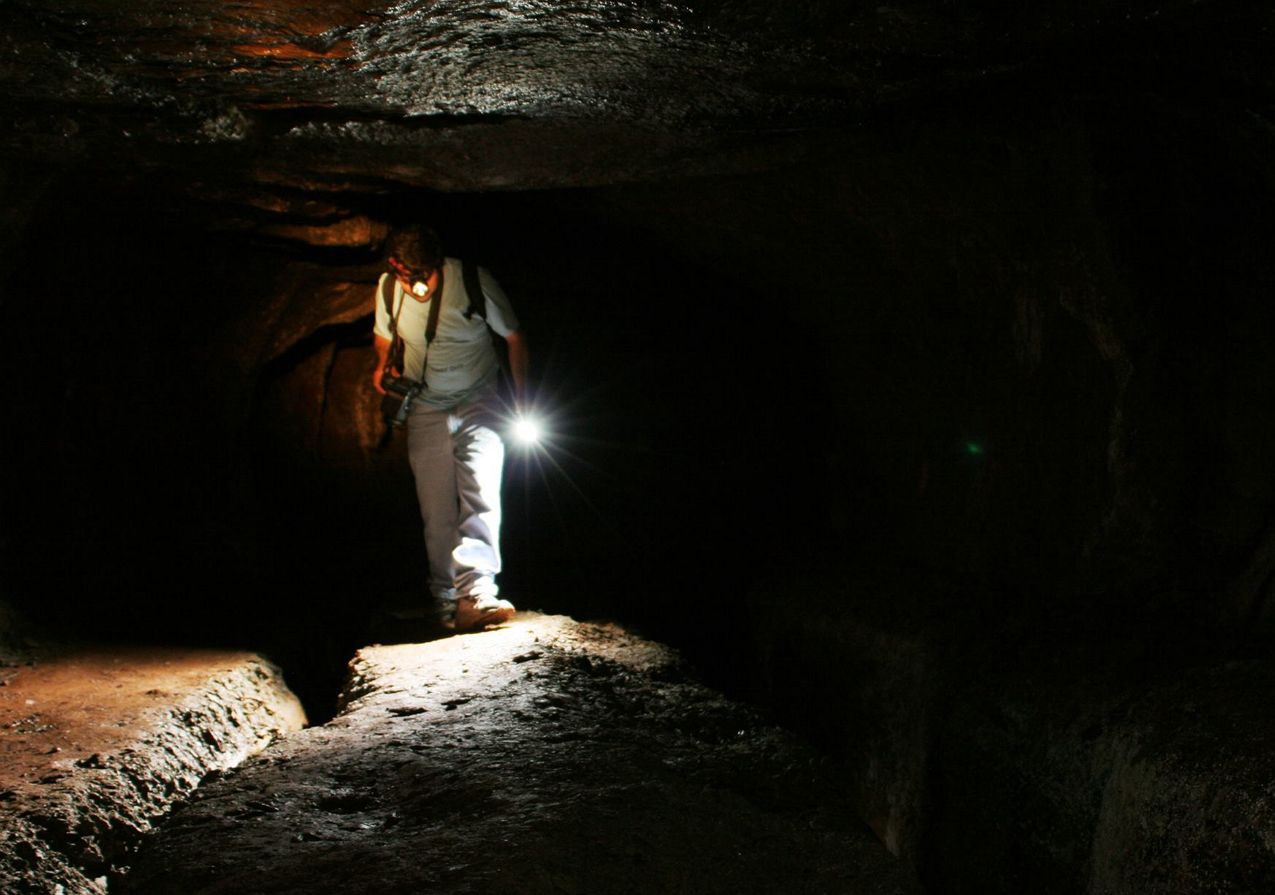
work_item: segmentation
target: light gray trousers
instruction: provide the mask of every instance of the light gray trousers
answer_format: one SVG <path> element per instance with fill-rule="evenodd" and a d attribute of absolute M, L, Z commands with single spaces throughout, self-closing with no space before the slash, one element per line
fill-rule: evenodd
<path fill-rule="evenodd" d="M 435 600 L 446 603 L 463 596 L 495 596 L 498 590 L 495 578 L 501 568 L 499 537 L 501 518 L 501 484 L 505 449 L 498 430 L 500 400 L 493 394 L 478 401 L 443 410 L 417 403 L 407 418 L 409 460 L 414 475 L 430 569 L 429 588 Z"/>

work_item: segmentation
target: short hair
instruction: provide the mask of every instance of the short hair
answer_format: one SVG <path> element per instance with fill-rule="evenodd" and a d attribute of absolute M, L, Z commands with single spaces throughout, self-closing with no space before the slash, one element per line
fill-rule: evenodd
<path fill-rule="evenodd" d="M 436 269 L 441 266 L 443 259 L 440 239 L 433 229 L 417 225 L 410 225 L 393 232 L 387 241 L 387 256 L 392 256 L 408 267 L 415 269 Z"/>

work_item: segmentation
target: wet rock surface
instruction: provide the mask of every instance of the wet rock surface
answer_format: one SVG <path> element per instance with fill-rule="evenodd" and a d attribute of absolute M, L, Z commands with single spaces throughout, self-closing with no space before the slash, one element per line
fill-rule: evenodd
<path fill-rule="evenodd" d="M 694 892 L 781 891 L 891 893 L 917 891 L 905 872 L 849 811 L 839 779 L 814 753 L 752 712 L 693 681 L 672 651 L 613 627 L 524 613 L 506 628 L 427 643 L 369 647 L 357 653 L 340 714 L 329 724 L 290 735 L 239 770 L 207 786 L 150 841 L 125 884 L 129 892 Z"/>
<path fill-rule="evenodd" d="M 113 647 L 43 650 L 22 664 L 4 667 L 0 676 L 0 871 L 0 890 L 13 893 L 72 893 L 105 891 L 107 881 L 125 866 L 142 836 L 174 805 L 210 774 L 234 766 L 285 731 L 300 729 L 306 718 L 275 666 L 249 653 L 204 650 Z"/>
<path fill-rule="evenodd" d="M 16 0 L 5 5 L 9 26 L 0 41 L 3 119 L 0 149 L 35 158 L 74 160 L 118 152 L 163 165 L 194 162 L 250 179 L 306 185 L 352 177 L 369 184 L 388 180 L 454 190 L 612 183 L 668 174 L 763 167 L 784 158 L 773 146 L 810 128 L 860 127 L 864 110 L 1032 77 L 1081 82 L 1068 58 L 1088 52 L 1100 78 L 1157 68 L 1167 52 L 1184 79 L 1210 79 L 1222 62 L 1248 61 L 1248 82 L 1270 86 L 1259 57 L 1269 46 L 1269 23 L 1246 3 L 1130 2 L 1114 15 L 1105 5 L 1050 2 L 1012 12 L 999 2 L 855 4 L 812 2 L 783 7 L 760 2 L 548 2 L 266 3 L 133 3 L 126 9 L 92 0 L 46 3 Z"/>

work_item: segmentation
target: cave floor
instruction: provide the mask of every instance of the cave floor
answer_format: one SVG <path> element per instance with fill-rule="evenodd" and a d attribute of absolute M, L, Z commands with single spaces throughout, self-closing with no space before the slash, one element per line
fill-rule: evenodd
<path fill-rule="evenodd" d="M 918 891 L 908 875 L 855 816 L 836 771 L 809 748 L 747 708 L 696 682 L 673 651 L 610 625 L 579 623 L 564 617 L 521 613 L 507 627 L 425 643 L 366 647 L 354 658 L 339 712 L 330 723 L 285 735 L 274 746 L 202 787 L 146 843 L 115 891 L 148 893 L 410 892 L 559 893 L 568 892 L 797 892 L 894 893 Z"/>

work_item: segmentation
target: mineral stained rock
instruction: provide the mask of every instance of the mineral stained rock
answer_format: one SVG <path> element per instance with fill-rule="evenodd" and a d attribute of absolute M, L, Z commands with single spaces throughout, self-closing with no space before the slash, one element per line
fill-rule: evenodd
<path fill-rule="evenodd" d="M 689 679 L 674 652 L 613 627 L 524 613 L 503 629 L 427 643 L 365 648 L 355 658 L 342 710 L 331 724 L 297 733 L 204 789 L 149 844 L 125 885 L 130 892 L 294 892 L 327 891 L 536 893 L 547 892 L 807 892 L 896 893 L 917 891 L 902 868 L 849 812 L 838 779 L 812 752 L 744 707 Z"/>
<path fill-rule="evenodd" d="M 6 668 L 0 690 L 0 853 L 0 889 L 7 893 L 103 893 L 109 878 L 120 872 L 140 839 L 161 816 L 211 774 L 233 767 L 286 731 L 298 730 L 305 722 L 304 712 L 275 667 L 253 654 L 224 651 L 114 647 L 77 650 L 43 656 L 24 666 Z"/>

